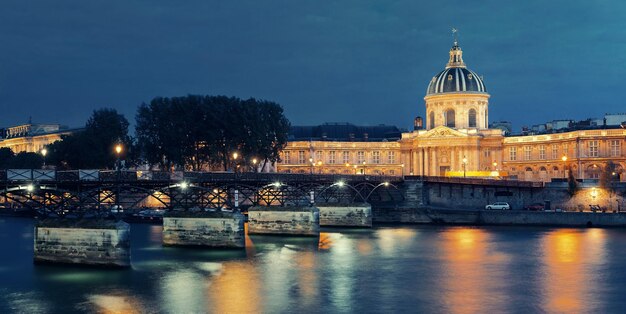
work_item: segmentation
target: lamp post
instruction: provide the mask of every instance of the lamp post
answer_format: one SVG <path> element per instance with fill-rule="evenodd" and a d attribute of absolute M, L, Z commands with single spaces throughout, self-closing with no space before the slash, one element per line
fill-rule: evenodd
<path fill-rule="evenodd" d="M 566 164 L 568 157 L 564 155 L 564 157 L 563 155 L 561 159 L 563 162 L 563 179 L 566 179 Z"/>
<path fill-rule="evenodd" d="M 258 172 L 257 165 L 258 160 L 255 158 L 252 159 L 252 160 L 254 171 L 254 172 Z"/>
<path fill-rule="evenodd" d="M 43 158 L 43 164 L 42 168 L 45 169 L 46 167 L 46 160 L 47 150 L 48 149 L 44 148 L 41 150 L 41 154 Z"/>
<path fill-rule="evenodd" d="M 232 156 L 233 158 L 233 171 L 236 175 L 238 166 L 237 164 L 237 160 L 239 156 L 240 155 L 236 152 L 233 152 Z"/>
<path fill-rule="evenodd" d="M 319 169 L 319 174 L 322 174 L 322 166 L 321 168 L 322 164 L 322 161 L 318 161 L 317 164 L 317 165 Z"/>
<path fill-rule="evenodd" d="M 363 175 L 366 175 L 366 163 L 364 160 L 362 164 L 363 164 Z"/>
<path fill-rule="evenodd" d="M 115 201 L 116 209 L 119 210 L 120 187 L 121 171 L 120 162 L 120 158 L 123 147 L 121 143 L 117 143 L 119 144 L 116 144 L 114 149 L 116 154 L 116 173 L 117 181 L 116 188 Z"/>
<path fill-rule="evenodd" d="M 463 175 L 465 179 L 466 177 L 466 165 L 468 161 L 466 157 L 464 156 L 462 160 L 463 171 Z"/>
<path fill-rule="evenodd" d="M 404 171 L 405 165 L 403 162 L 401 165 L 401 172 L 403 178 L 404 176 Z"/>
<path fill-rule="evenodd" d="M 497 171 L 497 167 L 498 163 L 494 161 L 492 164 L 494 168 L 494 171 Z"/>
<path fill-rule="evenodd" d="M 310 168 L 310 174 L 313 174 L 313 169 L 314 165 L 315 165 L 312 157 L 309 158 Z"/>

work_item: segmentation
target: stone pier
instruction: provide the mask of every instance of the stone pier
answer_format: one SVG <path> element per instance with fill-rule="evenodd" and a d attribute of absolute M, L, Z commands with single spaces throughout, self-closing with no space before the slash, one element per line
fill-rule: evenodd
<path fill-rule="evenodd" d="M 122 221 L 102 220 L 47 219 L 37 223 L 34 232 L 34 263 L 46 263 L 69 264 L 108 267 L 130 267 L 130 225 Z"/>
<path fill-rule="evenodd" d="M 370 204 L 366 203 L 357 203 L 355 204 L 320 205 L 318 206 L 320 213 L 320 226 L 362 227 L 366 227 L 368 228 L 372 226 L 372 209 Z"/>
<path fill-rule="evenodd" d="M 178 212 L 174 211 L 166 214 L 163 219 L 163 244 L 167 246 L 197 246 L 227 248 L 245 248 L 245 230 L 244 228 L 245 216 L 238 212 L 225 212 L 221 211 L 209 212 Z"/>
<path fill-rule="evenodd" d="M 284 207 L 272 206 L 267 207 L 261 206 L 255 206 L 248 209 L 248 234 L 274 234 L 304 236 L 318 236 L 320 223 L 320 211 L 317 207 L 311 206 L 288 206 Z"/>

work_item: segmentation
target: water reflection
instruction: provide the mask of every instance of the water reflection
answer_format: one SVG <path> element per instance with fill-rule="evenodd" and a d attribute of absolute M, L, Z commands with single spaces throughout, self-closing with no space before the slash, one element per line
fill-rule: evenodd
<path fill-rule="evenodd" d="M 578 230 L 574 229 L 561 229 L 546 234 L 542 239 L 543 272 L 542 281 L 544 295 L 543 308 L 550 312 L 573 313 L 590 312 L 596 300 L 590 298 L 590 292 L 596 290 L 600 279 L 592 269 L 604 263 L 605 256 L 605 231 L 601 229 Z"/>
<path fill-rule="evenodd" d="M 212 306 L 205 311 L 217 313 L 257 313 L 262 312 L 261 303 L 262 305 L 260 290 L 261 280 L 256 269 L 253 264 L 245 261 L 239 262 L 229 262 L 224 265 L 220 274 L 213 278 L 205 278 L 205 284 L 207 287 L 206 292 Z"/>
<path fill-rule="evenodd" d="M 145 311 L 145 306 L 139 301 L 128 294 L 122 295 L 107 295 L 97 294 L 88 296 L 88 305 L 83 308 L 79 306 L 78 309 L 89 311 L 94 311 L 98 313 L 108 314 L 109 313 L 126 313 L 130 314 L 137 313 L 141 313 Z"/>

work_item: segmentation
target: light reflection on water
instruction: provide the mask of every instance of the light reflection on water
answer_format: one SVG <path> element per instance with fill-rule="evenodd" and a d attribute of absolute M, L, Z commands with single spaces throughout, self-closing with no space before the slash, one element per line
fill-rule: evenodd
<path fill-rule="evenodd" d="M 15 252 L 0 262 L 0 313 L 11 312 L 45 313 L 52 312 L 92 312 L 111 313 L 160 312 L 179 313 L 183 312 L 244 313 L 273 312 L 425 312 L 460 313 L 534 312 L 568 313 L 626 311 L 625 290 L 626 274 L 622 271 L 626 265 L 626 232 L 619 230 L 589 229 L 433 227 L 421 226 L 380 227 L 369 230 L 345 229 L 326 229 L 317 237 L 246 236 L 247 250 L 216 250 L 161 247 L 160 226 L 132 225 L 133 268 L 126 270 L 108 270 L 32 265 L 32 237 L 0 242 L 0 251 Z M 0 239 L 7 239 L 13 231 L 23 232 L 33 225 L 29 220 L 9 220 L 0 228 Z"/>

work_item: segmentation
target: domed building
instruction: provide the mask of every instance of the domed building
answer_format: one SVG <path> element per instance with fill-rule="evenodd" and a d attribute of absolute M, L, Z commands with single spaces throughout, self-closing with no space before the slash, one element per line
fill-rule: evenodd
<path fill-rule="evenodd" d="M 473 71 L 467 68 L 463 60 L 462 50 L 456 41 L 450 51 L 450 57 L 445 69 L 433 77 L 429 84 L 425 98 L 427 117 L 427 130 L 439 126 L 446 126 L 451 128 L 462 129 L 473 128 L 484 129 L 488 128 L 488 103 L 489 95 L 482 78 Z"/>
<path fill-rule="evenodd" d="M 402 142 L 404 149 L 403 154 L 408 162 L 409 167 L 408 172 L 417 175 L 439 176 L 448 175 L 484 176 L 485 172 L 495 170 L 495 165 L 500 162 L 502 133 L 500 130 L 488 130 L 488 101 L 490 96 L 483 80 L 478 74 L 467 67 L 463 59 L 463 52 L 456 39 L 449 53 L 449 60 L 444 69 L 433 77 L 429 82 L 424 99 L 426 108 L 426 122 L 425 129 L 403 134 Z"/>

